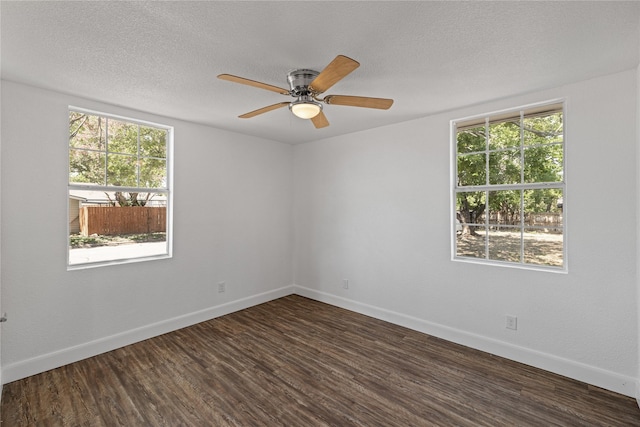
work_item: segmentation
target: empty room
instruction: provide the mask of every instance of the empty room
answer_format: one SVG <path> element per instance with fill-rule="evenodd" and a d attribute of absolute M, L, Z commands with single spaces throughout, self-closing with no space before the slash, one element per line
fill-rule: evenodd
<path fill-rule="evenodd" d="M 640 2 L 334 1 L 28 1 L 1 1 L 0 6 L 0 421 L 7 426 L 541 426 L 553 425 L 640 426 L 639 218 L 640 214 Z"/>

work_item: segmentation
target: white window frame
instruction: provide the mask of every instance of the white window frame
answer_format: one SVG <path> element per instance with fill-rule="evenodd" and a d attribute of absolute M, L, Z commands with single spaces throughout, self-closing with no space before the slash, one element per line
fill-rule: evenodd
<path fill-rule="evenodd" d="M 566 150 L 567 134 L 566 99 L 555 99 L 549 101 L 512 108 L 456 119 L 450 121 L 451 173 L 450 181 L 451 195 L 450 205 L 451 209 L 451 257 L 452 261 L 534 270 L 538 270 L 561 273 L 568 273 L 567 244 L 567 194 L 566 190 L 567 174 Z M 562 226 L 563 248 L 562 254 L 563 260 L 561 267 L 525 263 L 523 258 L 524 254 L 523 241 L 521 241 L 520 254 L 520 262 L 513 262 L 489 259 L 488 239 L 485 239 L 485 258 L 479 258 L 457 256 L 457 233 L 459 229 L 456 205 L 458 192 L 481 191 L 522 190 L 548 189 L 549 188 L 558 188 L 562 190 L 563 200 L 563 221 Z M 523 183 L 523 178 L 519 184 L 489 184 L 489 153 L 501 150 L 490 150 L 488 145 L 484 151 L 487 155 L 486 185 L 464 186 L 458 188 L 458 161 L 457 138 L 458 125 L 463 123 L 467 127 L 474 122 L 488 126 L 491 118 L 513 116 L 519 113 L 522 120 L 526 111 L 543 110 L 547 107 L 557 106 L 561 104 L 563 125 L 563 140 L 562 144 L 563 156 L 563 162 L 562 166 L 563 178 L 561 182 L 545 183 Z M 524 215 L 521 215 L 521 224 L 517 226 L 522 234 L 525 228 L 531 228 L 523 224 Z M 521 156 L 523 156 L 524 141 L 521 127 L 520 146 Z M 487 232 L 489 228 L 489 215 L 485 215 L 485 225 Z M 521 196 L 520 210 L 524 212 L 524 201 Z M 487 205 L 484 212 L 490 212 Z M 521 168 L 524 170 L 524 161 Z"/>
<path fill-rule="evenodd" d="M 66 194 L 67 200 L 73 190 L 83 190 L 113 192 L 114 190 L 126 192 L 149 192 L 166 194 L 166 253 L 135 257 L 129 257 L 93 262 L 70 264 L 70 248 L 69 241 L 70 231 L 69 222 L 70 214 L 69 203 L 67 203 L 67 231 L 66 236 L 67 258 L 67 270 L 76 270 L 106 266 L 172 258 L 173 254 L 173 166 L 174 128 L 167 125 L 84 108 L 70 105 L 67 110 L 67 120 L 72 111 L 138 125 L 163 129 L 167 131 L 166 150 L 166 188 L 131 187 L 107 185 L 101 185 L 74 183 L 69 182 L 69 157 L 71 149 L 67 140 L 67 180 L 68 184 Z"/>

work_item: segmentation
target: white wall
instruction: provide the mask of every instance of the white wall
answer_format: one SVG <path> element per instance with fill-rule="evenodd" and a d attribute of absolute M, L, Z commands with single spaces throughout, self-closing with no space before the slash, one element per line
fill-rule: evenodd
<path fill-rule="evenodd" d="M 637 170 L 640 170 L 640 65 L 637 69 L 637 74 L 636 103 L 637 107 L 636 122 L 636 145 L 637 149 L 636 158 L 636 216 L 636 224 L 640 224 L 640 175 Z M 636 400 L 640 407 L 640 267 L 640 226 L 636 231 L 636 271 L 637 293 L 637 309 L 638 335 L 638 357 L 637 366 L 636 389 Z"/>
<path fill-rule="evenodd" d="M 292 147 L 282 143 L 244 136 L 167 118 L 157 117 L 18 84 L 2 81 L 2 228 L 2 305 L 11 320 L 3 325 L 2 345 L 3 380 L 7 382 L 151 336 L 287 294 L 291 292 L 291 265 Z M 66 271 L 66 250 L 68 109 L 71 105 L 175 126 L 174 258 L 170 259 L 74 271 Z M 227 292 L 219 295 L 217 284 L 226 280 Z"/>
<path fill-rule="evenodd" d="M 636 145 L 637 149 L 636 156 L 636 184 L 637 186 L 635 195 L 636 199 L 636 224 L 640 224 L 640 175 L 637 170 L 640 170 L 640 66 L 638 66 L 637 71 L 636 104 Z M 636 263 L 637 301 L 636 299 L 638 330 L 638 352 L 636 384 L 636 400 L 640 407 L 640 267 L 640 258 L 637 256 L 640 255 L 640 226 L 636 231 Z"/>
<path fill-rule="evenodd" d="M 1 261 L 2 307 L 10 318 L 2 327 L 2 380 L 6 382 L 295 291 L 300 293 L 633 396 L 638 372 L 638 342 L 636 252 L 637 149 L 636 118 L 640 71 L 631 71 L 400 124 L 293 147 L 278 143 L 140 113 L 9 82 L 2 81 L 1 210 Z M 551 99 L 567 97 L 566 127 L 568 188 L 566 213 L 569 274 L 560 274 L 459 263 L 450 261 L 449 223 L 449 120 Z M 67 108 L 68 104 L 175 126 L 175 238 L 174 259 L 67 272 L 65 266 L 66 234 Z M 518 332 L 504 329 L 504 315 L 518 315 Z M 217 294 L 217 282 L 227 281 L 227 294 Z M 342 279 L 350 279 L 350 289 L 342 290 Z M 297 287 L 290 288 L 292 270 Z"/>
<path fill-rule="evenodd" d="M 294 279 L 299 293 L 559 373 L 634 397 L 637 375 L 638 333 L 636 283 L 636 176 L 636 70 L 408 122 L 294 147 Z M 565 197 L 569 274 L 555 273 L 454 262 L 450 260 L 450 120 L 562 97 L 567 99 L 566 119 L 567 189 Z M 505 314 L 518 316 L 518 331 L 505 330 Z M 350 280 L 349 290 L 342 289 L 342 279 Z"/>
<path fill-rule="evenodd" d="M 4 384 L 2 374 L 2 356 L 1 358 L 2 350 L 2 327 L 0 327 L 0 397 L 1 399 L 3 384 Z M 1 217 L 2 207 L 2 194 L 1 190 L 2 184 L 2 178 L 0 172 L 0 243 L 2 240 L 2 222 Z M 1 296 L 2 282 L 2 260 L 1 243 L 0 245 L 0 311 L 2 308 L 2 300 Z M 0 130 L 0 166 L 2 161 L 2 136 Z M 1 129 L 2 117 L 2 108 L 0 108 L 0 127 Z M 0 83 L 0 100 L 2 97 L 2 86 Z"/>

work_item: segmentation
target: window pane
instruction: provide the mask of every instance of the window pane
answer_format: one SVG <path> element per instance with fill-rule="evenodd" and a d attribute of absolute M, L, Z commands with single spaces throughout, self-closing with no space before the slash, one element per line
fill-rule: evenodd
<path fill-rule="evenodd" d="M 525 118 L 523 122 L 524 134 L 524 145 L 530 145 L 547 144 L 555 142 L 563 142 L 563 125 L 562 112 L 556 112 L 545 116 Z"/>
<path fill-rule="evenodd" d="M 489 225 L 520 225 L 521 190 L 503 190 L 501 191 L 493 191 L 489 192 Z"/>
<path fill-rule="evenodd" d="M 524 191 L 525 223 L 530 226 L 553 227 L 563 227 L 563 221 L 562 209 L 563 199 L 563 193 L 561 188 L 551 188 L 545 189 L 528 190 Z"/>
<path fill-rule="evenodd" d="M 170 250 L 167 237 L 168 221 L 167 213 L 169 194 L 168 181 L 169 129 L 157 128 L 103 116 L 69 111 L 70 146 L 69 151 L 69 189 L 68 193 L 69 213 L 69 266 L 91 263 L 101 263 L 170 255 Z M 124 187 L 147 189 L 151 192 L 132 191 L 122 191 Z M 94 184 L 95 191 L 88 191 L 86 184 Z"/>
<path fill-rule="evenodd" d="M 148 127 L 144 126 L 140 126 L 140 155 L 144 157 L 166 158 L 166 149 L 167 131 L 163 129 Z"/>
<path fill-rule="evenodd" d="M 490 124 L 489 129 L 489 149 L 492 150 L 514 147 L 520 147 L 520 130 L 519 119 L 513 119 L 513 120 L 497 123 Z"/>
<path fill-rule="evenodd" d="M 481 154 L 460 155 L 457 160 L 458 176 L 458 186 L 486 185 L 486 154 Z"/>
<path fill-rule="evenodd" d="M 83 183 L 101 185 L 105 185 L 105 154 L 98 152 L 71 149 L 69 152 L 69 183 Z"/>
<path fill-rule="evenodd" d="M 475 118 L 458 124 L 456 139 L 456 203 L 455 207 L 456 223 L 454 238 L 456 256 L 532 265 L 563 267 L 563 211 L 564 167 L 563 108 L 561 103 L 542 105 L 534 105 L 525 109 L 500 112 L 481 119 Z M 472 185 L 476 191 L 460 191 Z"/>
<path fill-rule="evenodd" d="M 525 160 L 524 179 L 526 183 L 545 182 L 561 182 L 563 179 L 563 147 L 559 144 L 548 145 L 525 148 L 524 152 Z"/>
<path fill-rule="evenodd" d="M 126 186 L 133 187 L 138 186 L 137 177 L 137 158 L 134 156 L 115 154 L 109 154 L 107 168 L 107 184 L 117 186 Z"/>
<path fill-rule="evenodd" d="M 485 125 L 470 129 L 466 129 L 458 132 L 457 137 L 457 149 L 458 153 L 463 153 L 483 151 L 486 151 L 486 146 Z"/>
<path fill-rule="evenodd" d="M 468 224 L 484 224 L 484 218 L 483 214 L 485 210 L 486 193 L 481 191 L 479 192 L 463 192 L 457 193 L 456 210 L 461 215 L 461 222 Z"/>
<path fill-rule="evenodd" d="M 532 264 L 552 266 L 563 266 L 563 215 L 562 210 L 563 196 L 562 189 L 558 188 L 548 189 L 528 190 L 524 192 L 525 206 L 525 224 L 530 227 L 525 227 L 524 252 L 525 262 Z"/>
<path fill-rule="evenodd" d="M 70 111 L 69 118 L 69 141 L 70 147 L 77 148 L 81 148 L 101 151 L 105 150 L 106 132 L 106 127 L 105 119 L 101 117 L 78 112 Z"/>
<path fill-rule="evenodd" d="M 164 255 L 168 253 L 166 234 L 167 219 L 166 214 L 166 195 L 161 193 L 135 193 L 76 190 L 70 189 L 69 194 L 69 265 L 135 258 L 158 255 Z"/>
<path fill-rule="evenodd" d="M 166 188 L 166 160 L 156 159 L 140 159 L 140 186 L 148 188 Z"/>
<path fill-rule="evenodd" d="M 112 119 L 108 119 L 108 151 L 111 153 L 119 153 L 136 155 L 138 151 L 138 124 L 127 123 Z"/>
<path fill-rule="evenodd" d="M 456 239 L 456 256 L 485 259 L 485 243 L 486 231 L 485 227 L 479 226 L 471 226 L 471 234 L 467 235 L 459 235 Z"/>
<path fill-rule="evenodd" d="M 490 153 L 489 158 L 489 184 L 515 184 L 521 182 L 521 168 L 520 149 L 512 149 L 508 150 Z"/>
<path fill-rule="evenodd" d="M 494 260 L 513 262 L 520 263 L 521 243 L 521 234 L 518 227 L 497 227 L 488 231 L 488 237 L 489 259 Z"/>
<path fill-rule="evenodd" d="M 109 207 L 128 207 L 132 206 L 163 207 L 167 207 L 167 197 L 165 193 L 153 192 L 130 192 L 114 191 L 92 190 L 84 190 L 69 189 L 69 196 L 80 201 L 79 207 Z"/>
<path fill-rule="evenodd" d="M 546 229 L 532 228 L 525 228 L 524 233 L 524 259 L 526 263 L 539 265 L 563 267 L 563 235 L 561 230 L 550 228 Z"/>

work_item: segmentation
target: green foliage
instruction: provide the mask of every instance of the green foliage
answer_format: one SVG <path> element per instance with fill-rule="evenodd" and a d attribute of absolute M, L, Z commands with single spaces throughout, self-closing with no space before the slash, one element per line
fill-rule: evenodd
<path fill-rule="evenodd" d="M 540 116 L 524 118 L 521 124 L 520 119 L 510 119 L 468 129 L 461 129 L 457 135 L 457 175 L 459 187 L 530 183 L 560 183 L 563 179 L 563 135 L 562 112 L 556 112 Z M 558 212 L 558 201 L 562 198 L 562 190 L 558 188 L 526 190 L 479 191 L 459 192 L 457 196 L 457 208 L 466 223 L 473 223 L 480 218 L 487 206 L 490 212 L 497 212 L 501 218 L 519 218 L 521 202 L 523 199 L 525 213 L 546 212 Z"/>
<path fill-rule="evenodd" d="M 100 116 L 71 111 L 69 117 L 69 182 L 119 187 L 161 188 L 166 186 L 167 131 L 164 129 L 130 123 Z M 144 200 L 146 197 L 138 198 L 138 193 L 120 193 L 125 196 L 117 201 L 121 205 L 141 205 L 137 200 Z M 121 203 L 121 199 L 128 199 L 129 203 Z"/>
<path fill-rule="evenodd" d="M 69 121 L 70 136 L 69 139 L 70 148 L 69 153 L 69 182 L 82 183 L 105 184 L 106 138 L 106 133 L 104 119 L 98 116 L 92 116 L 77 112 L 71 111 Z"/>
<path fill-rule="evenodd" d="M 477 127 L 459 132 L 457 136 L 457 149 L 458 153 L 465 153 L 483 151 L 486 149 L 486 139 L 484 126 L 480 127 Z"/>
<path fill-rule="evenodd" d="M 458 156 L 457 160 L 458 178 L 458 185 L 461 186 L 484 185 L 486 182 L 486 153 L 478 153 L 462 156 Z"/>
<path fill-rule="evenodd" d="M 489 125 L 489 150 L 496 150 L 508 148 L 519 148 L 520 144 L 520 128 L 519 121 L 507 121 L 503 122 L 493 123 Z"/>

